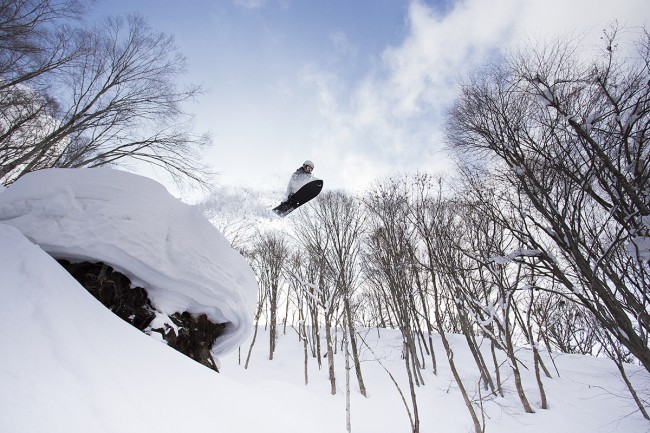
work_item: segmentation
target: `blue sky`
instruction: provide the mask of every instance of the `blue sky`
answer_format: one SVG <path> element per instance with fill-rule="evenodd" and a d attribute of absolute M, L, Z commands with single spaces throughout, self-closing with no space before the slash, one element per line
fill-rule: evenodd
<path fill-rule="evenodd" d="M 211 133 L 215 144 L 205 159 L 220 173 L 215 183 L 283 192 L 290 174 L 307 158 L 316 163 L 315 175 L 324 178 L 326 187 L 359 191 L 379 177 L 412 170 L 445 171 L 449 165 L 443 149 L 442 127 L 445 111 L 455 96 L 459 80 L 497 51 L 525 38 L 537 39 L 574 31 L 584 36 L 585 44 L 597 43 L 601 29 L 614 19 L 631 26 L 644 25 L 650 16 L 650 3 L 646 0 L 548 0 L 544 2 L 532 0 L 413 0 L 170 0 L 99 0 L 97 12 L 113 14 L 141 12 L 156 30 L 174 34 L 177 44 L 187 58 L 189 70 L 184 79 L 204 86 L 206 93 L 187 109 L 195 114 L 196 130 Z"/>

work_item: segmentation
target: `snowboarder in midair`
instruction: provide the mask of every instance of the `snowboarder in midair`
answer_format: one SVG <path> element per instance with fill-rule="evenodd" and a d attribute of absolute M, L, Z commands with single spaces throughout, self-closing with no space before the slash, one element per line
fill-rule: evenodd
<path fill-rule="evenodd" d="M 287 186 L 286 201 L 290 200 L 295 193 L 303 186 L 310 182 L 314 177 L 312 173 L 314 168 L 314 163 L 310 160 L 306 160 L 301 167 L 300 167 L 293 173 Z"/>
<path fill-rule="evenodd" d="M 296 170 L 292 175 L 287 187 L 286 198 L 280 205 L 273 209 L 276 214 L 283 217 L 290 213 L 294 210 L 315 197 L 319 194 L 323 186 L 323 181 L 313 176 L 314 163 L 310 160 L 306 160 L 301 167 Z"/>

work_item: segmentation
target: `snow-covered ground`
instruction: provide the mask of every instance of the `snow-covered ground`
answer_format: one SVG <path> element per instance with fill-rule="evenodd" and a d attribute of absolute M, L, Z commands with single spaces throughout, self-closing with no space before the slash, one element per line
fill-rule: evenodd
<path fill-rule="evenodd" d="M 240 346 L 220 357 L 220 375 L 126 324 L 100 304 L 39 246 L 22 231 L 35 224 L 11 224 L 6 206 L 0 222 L 0 343 L 0 433 L 176 432 L 205 431 L 252 433 L 322 433 L 345 432 L 344 362 L 340 353 L 335 357 L 339 394 L 331 397 L 326 368 L 319 370 L 315 359 L 309 358 L 309 385 L 304 385 L 302 345 L 292 327 L 280 336 L 273 361 L 268 360 L 268 334 L 261 328 L 248 369 L 242 368 L 251 339 L 237 333 Z M 502 433 L 636 433 L 650 431 L 650 424 L 637 413 L 611 361 L 581 356 L 553 355 L 561 376 L 543 380 L 551 408 L 541 410 L 532 371 L 524 371 L 524 385 L 537 413 L 524 414 L 505 364 L 502 368 L 507 388 L 506 398 L 496 398 L 486 404 L 486 431 Z M 352 432 L 375 433 L 406 433 L 411 430 L 404 406 L 394 384 L 375 357 L 393 374 L 405 394 L 409 394 L 397 330 L 367 330 L 363 335 L 373 350 L 363 349 L 363 373 L 369 396 L 364 398 L 353 384 L 351 407 Z M 439 375 L 433 375 L 429 365 L 423 376 L 426 384 L 417 390 L 421 432 L 467 433 L 474 430 L 446 361 L 441 344 L 436 340 Z M 49 195 L 26 188 L 22 194 L 8 197 L 14 186 L 0 193 L 0 205 L 21 202 L 19 196 L 29 196 L 32 210 L 13 213 L 13 217 L 33 215 L 33 209 L 45 209 L 56 191 L 59 214 L 51 214 L 52 224 L 46 229 L 32 228 L 37 232 L 56 231 L 70 223 L 68 219 L 92 205 L 81 195 L 70 201 L 70 190 L 53 181 L 54 189 Z M 178 245 L 200 245 L 204 240 L 187 236 L 170 236 L 165 243 L 139 235 L 138 241 L 149 247 L 152 260 L 170 280 L 177 277 L 166 267 L 177 262 Z M 244 261 L 231 257 L 211 270 L 217 275 L 228 275 L 234 285 L 209 299 L 237 299 L 232 287 L 247 290 L 249 270 Z M 463 338 L 451 335 L 457 362 L 469 391 L 476 396 L 478 376 Z M 190 223 L 202 233 L 202 225 L 192 218 L 192 212 L 168 211 L 176 205 L 157 206 L 155 217 L 169 222 L 160 226 Z M 80 241 L 104 234 L 108 223 L 98 215 L 70 232 Z M 167 299 L 180 299 L 209 309 L 209 302 L 189 302 L 205 292 L 191 284 L 185 293 L 180 286 L 166 285 L 171 294 Z M 650 376 L 641 369 L 630 365 L 629 372 L 638 388 L 649 394 Z M 110 189 L 94 190 L 89 179 L 85 184 L 86 193 L 95 200 L 110 194 Z M 518 354 L 527 365 L 532 365 L 532 354 L 522 348 Z M 234 317 L 250 308 L 232 306 Z M 125 208 L 140 209 L 136 202 L 123 204 Z M 105 250 L 111 249 L 110 237 L 105 236 Z M 136 278 L 141 265 L 129 268 Z M 545 362 L 554 372 L 547 353 Z M 165 253 L 155 250 L 164 245 Z"/>

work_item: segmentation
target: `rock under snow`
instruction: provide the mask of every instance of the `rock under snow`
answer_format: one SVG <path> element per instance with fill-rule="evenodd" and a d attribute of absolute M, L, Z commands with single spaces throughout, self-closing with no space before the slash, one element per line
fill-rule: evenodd
<path fill-rule="evenodd" d="M 194 207 L 183 203 L 168 193 L 164 187 L 151 179 L 114 169 L 95 168 L 91 169 L 48 169 L 28 174 L 0 193 L 0 223 L 12 225 L 53 257 L 74 262 L 90 261 L 106 263 L 130 279 L 133 286 L 145 287 L 153 305 L 158 311 L 169 316 L 185 312 L 198 316 L 204 314 L 215 323 L 226 323 L 225 330 L 212 349 L 216 356 L 224 354 L 238 346 L 248 334 L 256 301 L 257 285 L 254 274 L 242 256 L 232 249 L 222 234 Z"/>

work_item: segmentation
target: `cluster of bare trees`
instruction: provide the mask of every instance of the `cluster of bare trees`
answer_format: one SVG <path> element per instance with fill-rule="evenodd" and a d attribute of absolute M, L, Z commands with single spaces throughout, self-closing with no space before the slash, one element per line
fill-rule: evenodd
<path fill-rule="evenodd" d="M 458 388 L 465 401 L 477 433 L 485 430 L 481 401 L 501 398 L 508 389 L 515 389 L 524 412 L 535 412 L 529 391 L 541 410 L 548 408 L 544 383 L 562 372 L 554 366 L 553 353 L 561 352 L 610 357 L 616 364 L 639 410 L 647 419 L 648 396 L 637 392 L 625 371 L 631 361 L 650 371 L 649 329 L 650 231 L 650 38 L 645 30 L 637 41 L 636 56 L 619 57 L 616 28 L 605 32 L 606 49 L 597 61 L 583 65 L 565 43 L 502 60 L 469 80 L 449 117 L 448 138 L 460 161 L 453 181 L 421 173 L 380 180 L 359 199 L 340 192 L 326 192 L 292 216 L 292 233 L 264 232 L 253 241 L 248 254 L 261 282 L 258 318 L 264 317 L 274 340 L 280 323 L 295 329 L 305 348 L 305 383 L 309 359 L 319 363 L 326 359 L 333 394 L 337 392 L 333 353 L 341 346 L 350 370 L 354 368 L 360 392 L 366 394 L 358 347 L 364 341 L 356 329 L 379 327 L 398 328 L 403 338 L 403 358 L 410 391 L 401 394 L 414 432 L 419 431 L 417 388 L 424 384 L 423 370 L 437 374 L 437 354 L 446 356 Z M 479 384 L 466 382 L 456 367 L 449 332 L 463 335 L 480 374 Z M 527 347 L 533 355 L 529 365 L 517 356 L 520 347 Z M 534 383 L 523 384 L 522 367 L 534 372 Z"/>
<path fill-rule="evenodd" d="M 552 47 L 536 56 L 520 57 L 478 76 L 465 88 L 450 120 L 450 134 L 453 145 L 473 155 L 483 155 L 496 166 L 489 174 L 510 188 L 503 207 L 494 206 L 494 215 L 506 206 L 519 212 L 511 216 L 520 226 L 510 232 L 521 245 L 537 251 L 534 268 L 554 280 L 570 299 L 584 307 L 650 371 L 648 297 L 649 284 L 647 243 L 650 214 L 648 188 L 650 177 L 648 146 L 650 100 L 649 71 L 650 36 L 645 31 L 638 46 L 638 58 L 619 59 L 615 28 L 605 33 L 607 46 L 602 58 L 593 64 L 581 65 L 560 46 Z"/>
<path fill-rule="evenodd" d="M 82 0 L 0 0 L 0 182 L 6 185 L 28 172 L 49 167 L 93 167 L 130 161 L 143 161 L 163 168 L 178 180 L 187 179 L 204 182 L 209 171 L 199 163 L 198 156 L 202 147 L 208 144 L 208 137 L 194 135 L 182 104 L 193 98 L 200 89 L 195 86 L 183 88 L 176 84 L 177 77 L 184 71 L 185 61 L 175 46 L 171 36 L 154 31 L 142 17 L 108 18 L 97 24 L 84 23 L 86 2 Z"/>

